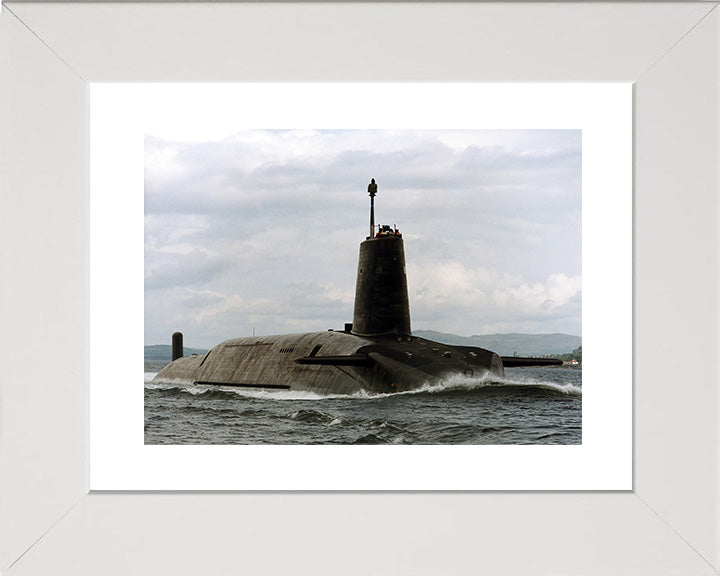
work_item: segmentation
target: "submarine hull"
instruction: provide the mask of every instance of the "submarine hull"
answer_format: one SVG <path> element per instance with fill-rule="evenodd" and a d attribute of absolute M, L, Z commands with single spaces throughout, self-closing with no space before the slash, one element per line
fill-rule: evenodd
<path fill-rule="evenodd" d="M 451 346 L 411 336 L 403 336 L 366 338 L 343 332 L 328 331 L 293 335 L 239 338 L 228 340 L 217 345 L 204 355 L 182 357 L 173 361 L 157 374 L 154 381 L 264 389 L 281 389 L 312 392 L 320 394 L 351 394 L 363 391 L 371 393 L 388 393 L 412 390 L 435 383 L 450 374 L 459 373 L 473 377 L 489 373 L 502 377 L 505 373 L 499 355 L 481 348 Z"/>

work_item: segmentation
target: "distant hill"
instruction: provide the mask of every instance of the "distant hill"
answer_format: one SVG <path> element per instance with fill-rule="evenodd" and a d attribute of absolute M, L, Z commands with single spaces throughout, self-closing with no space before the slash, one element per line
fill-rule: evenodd
<path fill-rule="evenodd" d="M 475 335 L 467 337 L 427 330 L 415 330 L 413 335 L 451 345 L 475 346 L 487 349 L 497 353 L 502 356 L 512 356 L 516 351 L 518 356 L 539 356 L 553 354 L 563 354 L 571 352 L 582 345 L 582 337 L 564 334 L 520 334 L 516 333 L 504 334 Z"/>

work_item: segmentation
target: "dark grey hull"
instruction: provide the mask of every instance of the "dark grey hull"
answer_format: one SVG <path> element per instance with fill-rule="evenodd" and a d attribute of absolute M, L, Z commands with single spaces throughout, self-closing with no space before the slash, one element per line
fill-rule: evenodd
<path fill-rule="evenodd" d="M 504 375 L 503 363 L 497 354 L 480 348 L 450 346 L 410 336 L 362 337 L 348 333 L 329 331 L 303 334 L 232 339 L 219 344 L 204 355 L 178 358 L 159 372 L 154 380 L 193 384 L 307 391 L 323 394 L 351 394 L 363 391 L 374 393 L 387 393 L 411 390 L 433 383 L 450 374 L 457 373 L 475 376 L 491 373 L 499 377 Z"/>

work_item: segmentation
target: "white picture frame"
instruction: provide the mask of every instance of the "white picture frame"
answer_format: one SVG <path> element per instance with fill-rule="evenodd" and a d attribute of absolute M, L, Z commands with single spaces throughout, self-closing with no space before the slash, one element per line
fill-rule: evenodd
<path fill-rule="evenodd" d="M 392 84 L 380 83 L 192 85 L 101 84 L 91 87 L 91 275 L 90 490 L 627 490 L 632 488 L 632 261 L 629 247 L 632 242 L 632 88 L 630 84 Z M 584 356 L 582 419 L 582 442 L 575 446 L 395 446 L 391 447 L 230 445 L 209 447 L 147 445 L 142 441 L 144 397 L 124 383 L 140 379 L 136 361 L 116 361 L 116 350 L 143 348 L 143 258 L 137 240 L 143 235 L 143 135 L 158 130 L 179 131 L 184 118 L 196 125 L 202 117 L 206 131 L 231 130 L 227 124 L 274 128 L 318 127 L 471 128 L 485 127 L 579 129 L 582 134 L 582 174 L 583 334 L 590 354 Z M 602 361 L 604 350 L 613 350 L 618 358 L 611 364 Z M 451 110 L 436 109 L 436 102 L 454 102 Z M 266 102 L 293 101 L 280 110 Z M 614 220 L 612 238 L 606 234 L 606 221 Z"/>
<path fill-rule="evenodd" d="M 717 414 L 720 406 L 715 371 L 717 336 L 716 221 L 718 117 L 717 100 L 719 16 L 716 2 L 641 4 L 265 4 L 38 4 L 17 2 L 4 5 L 0 23 L 0 77 L 11 89 L 2 93 L 2 165 L 3 209 L 1 220 L 0 348 L 10 361 L 2 361 L 2 518 L 0 526 L 0 571 L 10 574 L 281 572 L 375 574 L 521 573 L 544 574 L 716 574 L 720 564 Z M 607 81 L 635 83 L 634 490 L 617 493 L 525 493 L 521 492 L 423 493 L 88 493 L 87 399 L 88 381 L 88 82 L 183 81 Z M 696 335 L 694 361 L 683 350 L 691 335 Z"/>

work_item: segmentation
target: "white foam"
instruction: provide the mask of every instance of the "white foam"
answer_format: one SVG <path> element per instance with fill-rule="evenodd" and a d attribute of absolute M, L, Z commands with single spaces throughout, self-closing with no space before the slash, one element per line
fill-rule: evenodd
<path fill-rule="evenodd" d="M 469 391 L 492 387 L 523 387 L 545 389 L 568 395 L 582 396 L 582 388 L 572 383 L 563 383 L 515 374 L 510 377 L 500 377 L 489 372 L 479 376 L 468 376 L 460 374 L 449 375 L 438 382 L 425 384 L 414 390 L 390 393 L 372 393 L 365 390 L 360 390 L 352 394 L 332 394 L 324 395 L 309 391 L 275 390 L 221 386 L 194 385 L 184 380 L 170 379 L 152 382 L 153 373 L 145 373 L 145 387 L 149 389 L 179 389 L 194 395 L 199 395 L 216 390 L 236 394 L 243 397 L 284 401 L 301 400 L 355 399 L 362 400 L 371 400 L 400 395 L 435 394 L 451 391 Z"/>
<path fill-rule="evenodd" d="M 469 391 L 492 387 L 528 387 L 546 389 L 562 393 L 567 395 L 582 396 L 582 388 L 572 383 L 562 383 L 528 377 L 518 377 L 518 375 L 500 377 L 488 372 L 478 376 L 468 376 L 460 374 L 453 374 L 433 383 L 427 383 L 417 389 L 387 394 L 371 394 L 364 391 L 352 395 L 352 397 L 373 399 L 399 395 L 436 394 L 451 391 Z"/>
<path fill-rule="evenodd" d="M 483 388 L 504 386 L 511 387 L 529 387 L 547 389 L 570 395 L 582 395 L 582 388 L 572 383 L 561 383 L 549 380 L 538 379 L 530 376 L 524 377 L 514 373 L 512 377 L 501 377 L 488 373 L 479 377 L 457 374 L 446 377 L 439 383 L 424 387 L 419 391 L 432 392 L 433 393 L 452 390 L 470 390 Z"/>

